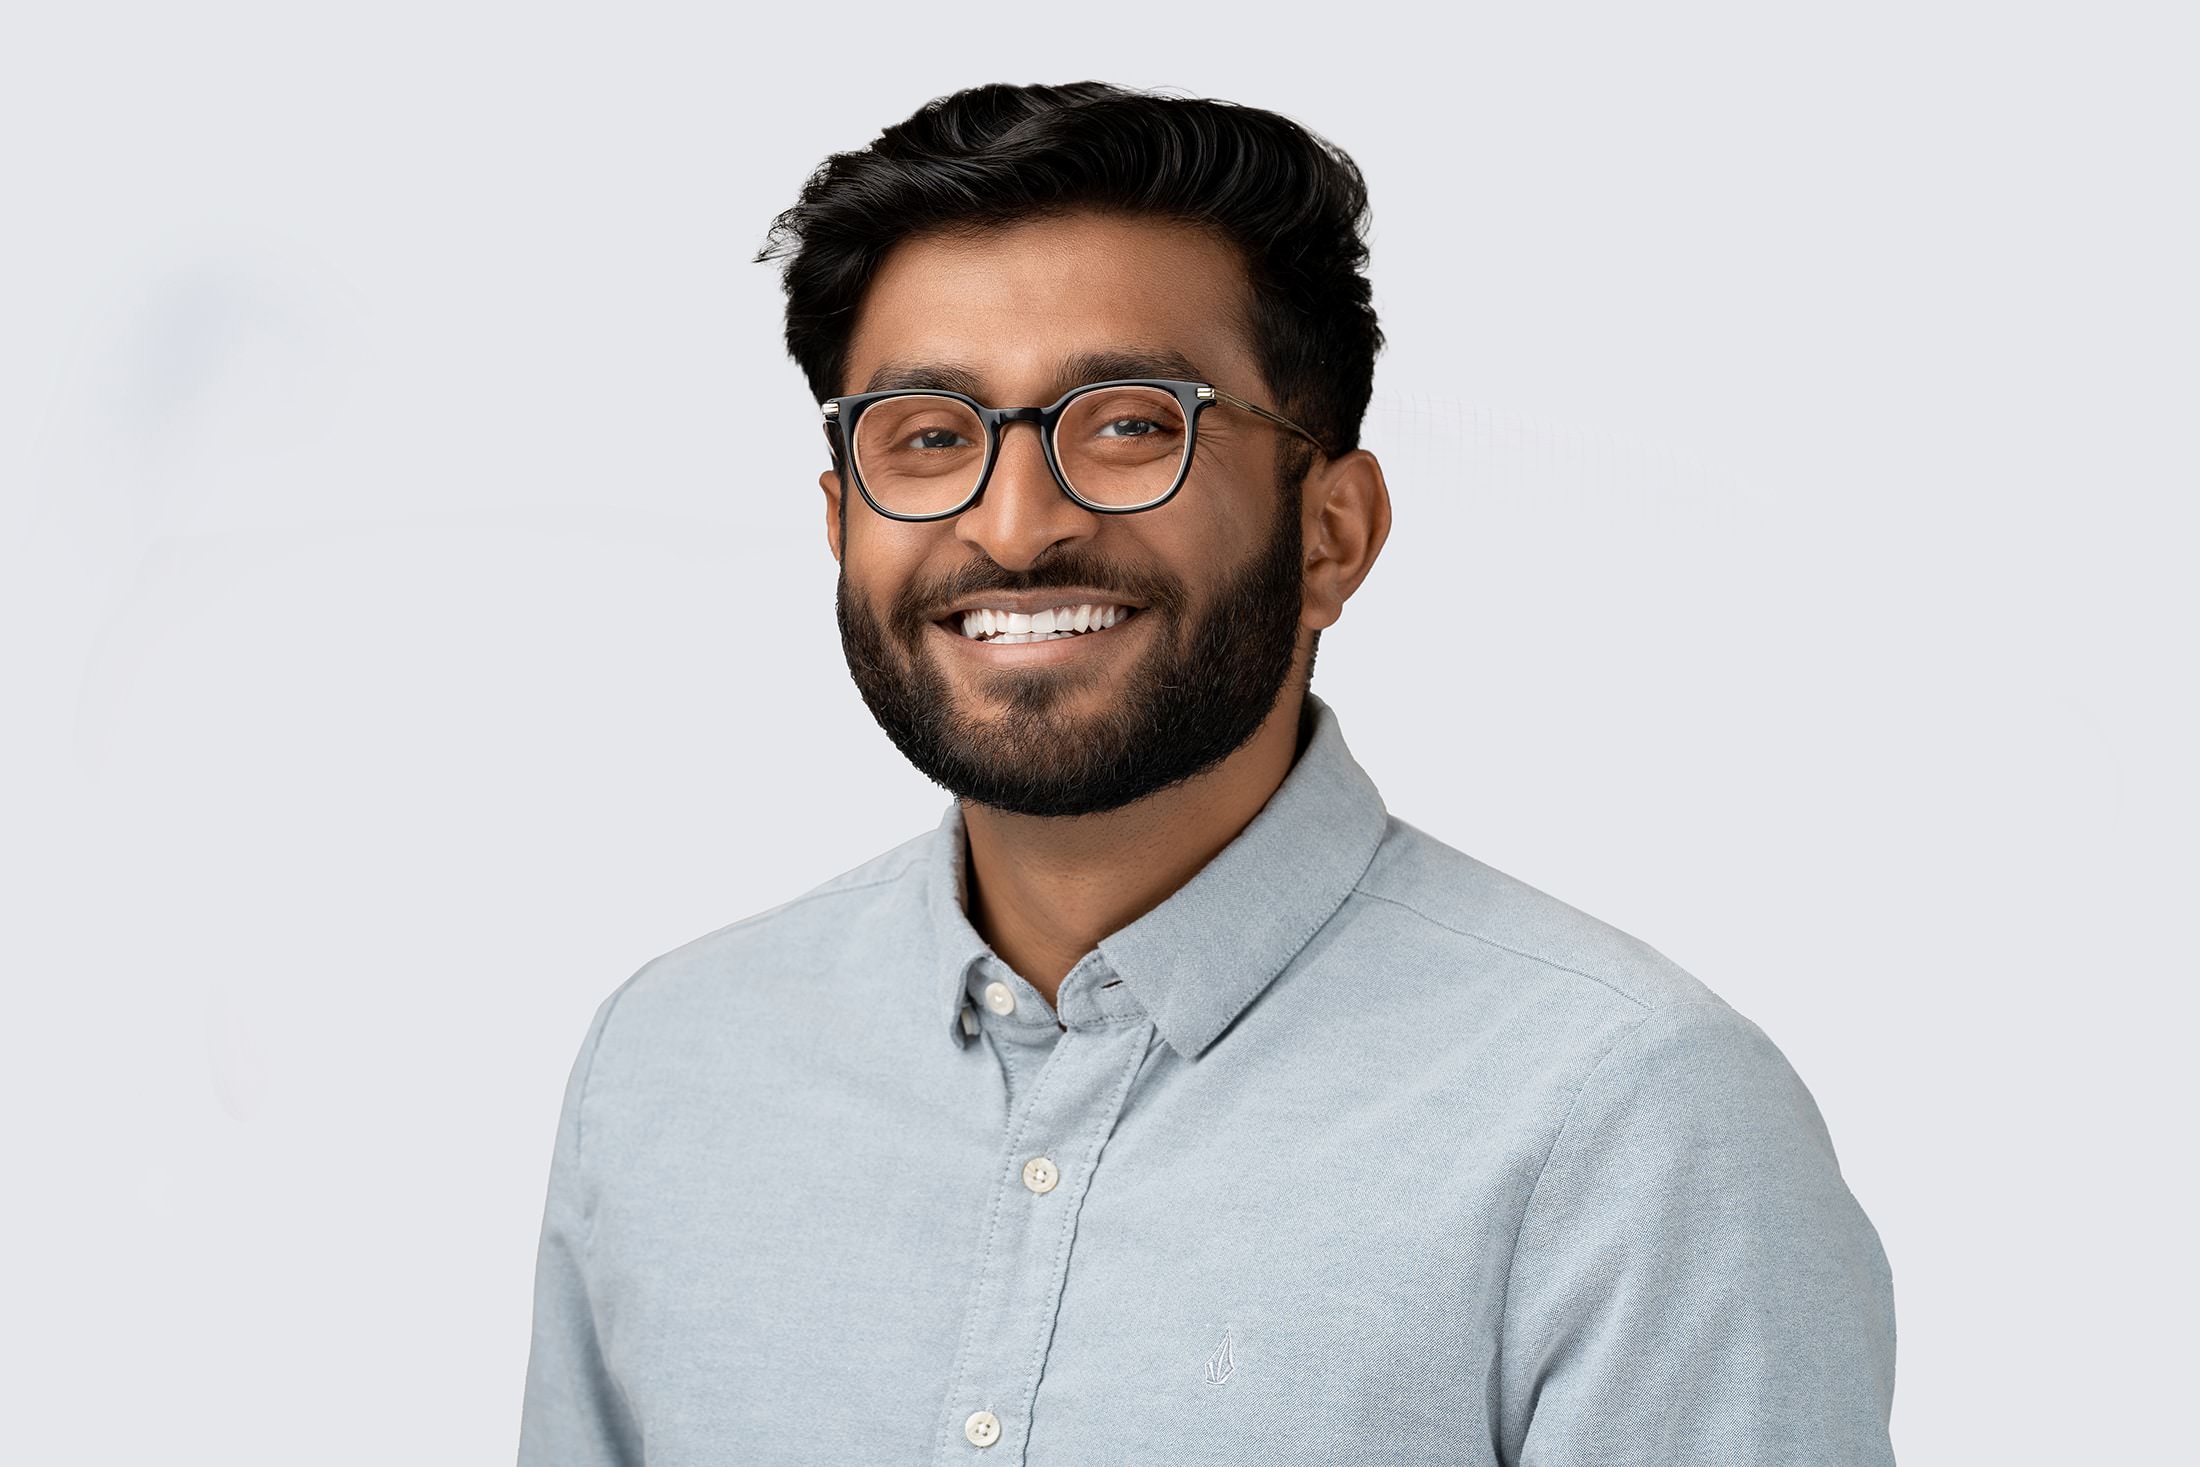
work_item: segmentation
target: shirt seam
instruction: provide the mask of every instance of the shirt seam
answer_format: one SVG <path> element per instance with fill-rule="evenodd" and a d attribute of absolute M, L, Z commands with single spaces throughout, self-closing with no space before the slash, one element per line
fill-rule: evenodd
<path fill-rule="evenodd" d="M 661 961 L 661 957 L 649 961 L 615 989 L 606 1001 L 601 1022 L 597 1024 L 584 1063 L 574 1114 L 574 1167 L 576 1185 L 585 1185 L 586 1161 L 584 1143 L 586 1107 L 594 1069 L 607 1032 L 618 1007 L 628 992 Z M 584 1266 L 591 1261 L 597 1221 L 597 1209 L 591 1204 L 583 1221 L 582 1258 Z M 586 1189 L 584 1195 L 593 1196 L 593 1189 Z"/>
<path fill-rule="evenodd" d="M 1538 1166 L 1537 1173 L 1520 1210 L 1508 1256 L 1496 1320 L 1497 1347 L 1494 1356 L 1492 1380 L 1501 1380 L 1505 1337 L 1510 1310 L 1510 1291 L 1516 1272 L 1520 1244 L 1526 1224 L 1548 1168 L 1588 1089 L 1611 1057 L 1658 1016 L 1684 1008 L 1721 1008 L 1725 1005 L 1714 999 L 1687 999 L 1656 1007 L 1644 1005 L 1648 1011 L 1613 1038 L 1584 1074 L 1567 1107 Z M 1491 1415 L 1493 1431 L 1502 1423 L 1493 1401 Z"/>
<path fill-rule="evenodd" d="M 681 946 L 688 947 L 746 926 L 772 918 L 812 901 L 834 896 L 858 892 L 897 883 L 924 863 L 925 856 L 920 852 L 889 874 L 863 881 L 840 885 L 830 885 L 801 894 L 765 911 L 754 913 L 706 933 Z"/>
<path fill-rule="evenodd" d="M 1656 1012 L 1659 1007 L 1594 973 L 1573 967 L 1543 955 L 1512 946 L 1479 932 L 1452 925 L 1408 903 L 1355 885 L 1356 894 L 1403 909 L 1442 929 L 1551 968 L 1591 981 L 1647 1012 Z"/>

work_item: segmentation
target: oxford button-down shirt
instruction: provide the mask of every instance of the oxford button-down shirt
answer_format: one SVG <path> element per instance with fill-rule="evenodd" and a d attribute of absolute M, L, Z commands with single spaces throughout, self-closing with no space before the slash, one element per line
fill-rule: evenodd
<path fill-rule="evenodd" d="M 958 805 L 932 830 L 796 898 L 655 958 L 603 1002 L 583 1039 L 558 1122 L 540 1244 L 519 1453 L 523 1467 L 726 1464 L 1567 1464 L 1870 1464 L 1888 1462 L 1895 1329 L 1888 1265 L 1805 1087 L 1768 1037 L 1655 949 L 1391 817 L 1324 701 L 1308 697 L 1297 762 L 1257 817 L 1184 887 L 1084 955 L 1048 999 L 992 952 L 965 916 L 967 846 Z"/>

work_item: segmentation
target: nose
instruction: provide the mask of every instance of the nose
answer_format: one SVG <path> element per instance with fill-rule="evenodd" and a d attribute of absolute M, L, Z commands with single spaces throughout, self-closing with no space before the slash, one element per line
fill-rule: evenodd
<path fill-rule="evenodd" d="M 1009 570 L 1024 570 L 1055 545 L 1091 537 L 1100 517 L 1076 503 L 1060 488 L 1046 463 L 1039 426 L 1026 421 L 1003 424 L 998 455 L 980 501 L 955 518 L 957 536 Z"/>

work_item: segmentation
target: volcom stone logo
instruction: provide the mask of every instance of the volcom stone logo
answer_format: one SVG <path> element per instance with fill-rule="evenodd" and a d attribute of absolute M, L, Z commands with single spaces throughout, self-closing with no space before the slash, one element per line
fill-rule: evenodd
<path fill-rule="evenodd" d="M 1230 1331 L 1226 1328 L 1222 1342 L 1206 1363 L 1204 1379 L 1207 1384 L 1217 1386 L 1224 1384 L 1234 1374 L 1234 1361 L 1232 1356 Z"/>

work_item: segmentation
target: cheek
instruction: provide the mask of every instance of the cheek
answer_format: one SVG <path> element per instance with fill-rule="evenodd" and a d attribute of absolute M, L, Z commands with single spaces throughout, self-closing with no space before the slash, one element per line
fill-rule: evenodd
<path fill-rule="evenodd" d="M 902 526 L 870 514 L 852 517 L 867 521 L 859 527 L 853 521 L 845 538 L 839 574 L 845 583 L 864 598 L 878 618 L 891 618 L 905 599 L 916 593 L 933 596 L 966 557 L 958 558 L 940 544 L 936 531 L 925 533 L 927 526 Z"/>
<path fill-rule="evenodd" d="M 851 575 L 868 583 L 900 586 L 923 565 L 929 555 L 937 554 L 938 527 L 901 523 L 873 514 L 859 502 L 850 509 L 849 523 L 843 537 L 844 561 L 852 567 Z"/>
<path fill-rule="evenodd" d="M 1139 527 L 1141 548 L 1148 557 L 1165 566 L 1195 591 L 1224 567 L 1241 563 L 1265 537 L 1273 510 L 1272 497 L 1263 496 L 1256 506 L 1245 493 L 1221 493 L 1214 483 L 1189 482 L 1168 505 L 1135 518 L 1152 522 Z"/>
<path fill-rule="evenodd" d="M 1185 501 L 1192 501 L 1185 508 L 1201 516 L 1201 531 L 1217 547 L 1234 547 L 1244 550 L 1265 539 L 1277 509 L 1277 478 L 1274 442 L 1263 438 L 1227 433 L 1227 424 L 1203 425 L 1194 468 L 1178 497 L 1165 508 L 1173 509 Z"/>

